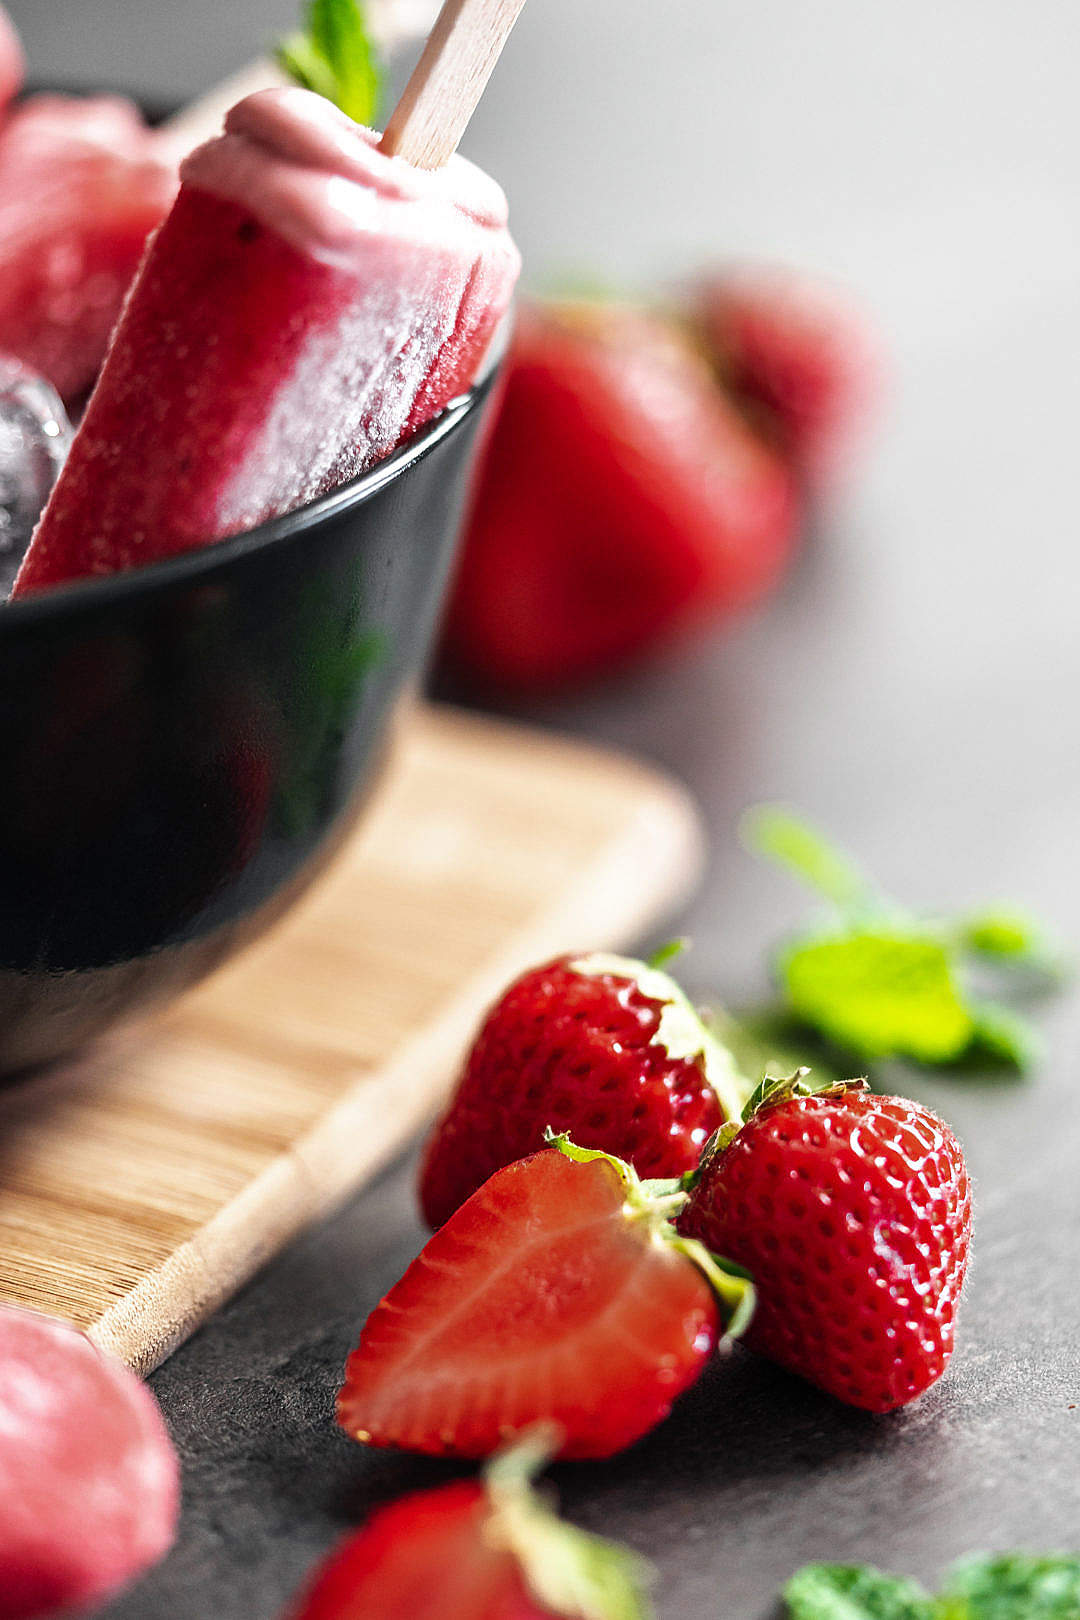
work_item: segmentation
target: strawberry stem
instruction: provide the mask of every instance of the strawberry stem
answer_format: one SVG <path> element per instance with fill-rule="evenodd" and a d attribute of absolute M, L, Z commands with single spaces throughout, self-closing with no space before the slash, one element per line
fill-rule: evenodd
<path fill-rule="evenodd" d="M 567 1133 L 555 1133 L 549 1126 L 545 1132 L 545 1141 L 575 1163 L 603 1160 L 610 1164 L 619 1176 L 624 1190 L 624 1212 L 628 1220 L 648 1222 L 652 1237 L 669 1245 L 698 1267 L 715 1292 L 725 1324 L 725 1335 L 730 1338 L 741 1336 L 749 1323 L 757 1299 L 750 1276 L 740 1267 L 713 1254 L 696 1239 L 684 1238 L 672 1223 L 688 1202 L 689 1194 L 685 1187 L 686 1177 L 669 1180 L 641 1180 L 630 1164 L 601 1150 L 583 1148 L 574 1143 Z"/>

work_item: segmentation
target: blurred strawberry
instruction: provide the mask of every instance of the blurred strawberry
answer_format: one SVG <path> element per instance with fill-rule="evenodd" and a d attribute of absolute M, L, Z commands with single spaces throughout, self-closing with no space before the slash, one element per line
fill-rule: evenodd
<path fill-rule="evenodd" d="M 747 605 L 774 583 L 789 553 L 801 514 L 794 478 L 779 453 L 762 442 L 716 384 L 711 366 L 674 321 L 627 304 L 565 303 L 530 306 L 521 313 L 508 362 L 505 397 L 482 470 L 445 636 L 450 659 L 467 675 L 496 688 L 538 693 L 598 675 L 670 640 L 694 624 Z"/>
<path fill-rule="evenodd" d="M 816 480 L 828 475 L 845 456 L 873 408 L 883 366 L 878 344 L 869 326 L 841 289 L 804 274 L 779 267 L 747 267 L 719 270 L 703 276 L 690 294 L 689 322 L 710 354 L 723 384 L 806 475 Z"/>
<path fill-rule="evenodd" d="M 176 168 L 164 139 L 146 127 L 135 105 L 121 98 L 36 95 L 16 108 L 0 131 L 0 348 L 47 378 L 68 402 L 88 390 L 98 372 L 122 301 L 136 269 L 147 235 L 167 210 L 177 185 Z"/>

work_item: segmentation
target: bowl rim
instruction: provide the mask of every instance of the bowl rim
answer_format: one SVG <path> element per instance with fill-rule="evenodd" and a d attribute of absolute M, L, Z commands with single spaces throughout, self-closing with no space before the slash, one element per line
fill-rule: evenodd
<path fill-rule="evenodd" d="M 263 550 L 275 550 L 295 537 L 359 507 L 402 476 L 453 434 L 481 405 L 493 386 L 506 343 L 500 332 L 468 393 L 451 402 L 435 419 L 418 430 L 405 444 L 367 471 L 299 507 L 273 517 L 253 527 L 162 560 L 110 574 L 84 577 L 15 601 L 0 601 L 0 641 L 7 633 L 47 621 L 51 622 L 94 606 L 105 607 L 176 585 L 203 581 L 242 558 Z"/>

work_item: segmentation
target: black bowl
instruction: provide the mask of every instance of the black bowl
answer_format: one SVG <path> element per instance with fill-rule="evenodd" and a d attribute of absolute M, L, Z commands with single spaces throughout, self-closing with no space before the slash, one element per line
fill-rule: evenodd
<path fill-rule="evenodd" d="M 266 928 L 310 883 L 349 827 L 378 775 L 395 709 L 422 671 L 451 560 L 472 456 L 494 386 L 491 372 L 469 395 L 376 469 L 318 501 L 241 535 L 165 563 L 0 606 L 0 1075 L 67 1053 L 120 1018 L 174 995 Z"/>

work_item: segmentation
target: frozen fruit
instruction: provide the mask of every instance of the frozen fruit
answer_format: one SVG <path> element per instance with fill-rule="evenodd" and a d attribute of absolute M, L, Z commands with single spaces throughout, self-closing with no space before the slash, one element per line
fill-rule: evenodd
<path fill-rule="evenodd" d="M 68 402 L 86 392 L 97 374 L 124 297 L 134 275 L 148 235 L 167 210 L 177 184 L 174 164 L 132 103 L 116 97 L 82 98 L 37 94 L 20 104 L 0 130 L 0 347 L 51 382 Z"/>
<path fill-rule="evenodd" d="M 181 193 L 146 256 L 67 463 L 16 582 L 16 595 L 81 576 L 114 572 L 192 549 L 289 510 L 367 469 L 469 387 L 513 289 L 520 261 L 506 226 L 506 202 L 496 183 L 459 157 L 437 171 L 423 171 L 378 150 L 377 139 L 319 96 L 300 88 L 259 91 L 229 111 L 225 133 L 184 160 Z"/>
<path fill-rule="evenodd" d="M 85 1336 L 59 1321 L 21 1310 L 0 1307 L 0 1620 L 20 1620 L 99 1602 L 161 1556 L 172 1542 L 178 1508 L 178 1465 L 154 1397 L 127 1368 L 98 1351 Z"/>
<path fill-rule="evenodd" d="M 546 1127 L 569 1133 L 579 1145 L 604 1150 L 630 1162 L 644 1177 L 676 1177 L 696 1167 L 705 1142 L 726 1118 L 737 1117 L 747 1093 L 726 1050 L 709 1033 L 677 984 L 665 973 L 642 962 L 600 953 L 559 959 L 527 972 L 512 984 L 488 1014 L 469 1053 L 458 1086 L 427 1145 L 420 1181 L 421 1202 L 428 1222 L 437 1227 L 497 1169 L 542 1147 Z"/>
<path fill-rule="evenodd" d="M 686 1201 L 673 1183 L 645 1186 L 623 1162 L 563 1143 L 499 1170 L 449 1218 L 370 1317 L 347 1364 L 337 1418 L 348 1434 L 366 1443 L 436 1454 L 483 1457 L 540 1420 L 558 1425 L 562 1457 L 604 1457 L 627 1447 L 665 1417 L 676 1397 L 698 1378 L 715 1345 L 723 1313 L 731 1333 L 740 1330 L 753 1297 L 745 1278 L 727 1275 L 699 1246 L 684 1250 L 668 1217 Z"/>
<path fill-rule="evenodd" d="M 678 1221 L 681 1230 L 752 1270 L 759 1298 L 746 1343 L 850 1405 L 881 1413 L 911 1402 L 942 1375 L 954 1348 L 956 1312 L 968 1263 L 972 1196 L 962 1151 L 950 1128 L 928 1109 L 907 1099 L 870 1094 L 859 1082 L 808 1095 L 800 1079 L 759 1087 L 763 1099 L 740 1128 L 725 1126 Z"/>

